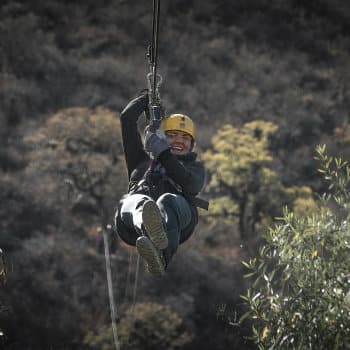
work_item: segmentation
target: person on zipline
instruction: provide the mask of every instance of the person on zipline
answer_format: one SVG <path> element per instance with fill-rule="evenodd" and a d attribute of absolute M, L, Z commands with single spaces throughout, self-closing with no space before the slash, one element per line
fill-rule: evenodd
<path fill-rule="evenodd" d="M 118 234 L 128 245 L 135 245 L 139 255 L 143 258 L 150 273 L 156 275 L 162 275 L 180 244 L 187 240 L 193 232 L 198 220 L 197 206 L 206 209 L 209 203 L 195 196 L 204 188 L 205 178 L 205 169 L 203 163 L 197 160 L 197 155 L 193 150 L 195 143 L 195 127 L 193 122 L 188 116 L 181 114 L 173 114 L 164 118 L 159 125 L 152 124 L 146 128 L 143 142 L 139 132 L 137 123 L 141 114 L 148 111 L 148 94 L 143 94 L 129 103 L 120 114 L 123 145 L 129 181 L 128 193 L 121 199 L 115 218 L 115 223 Z"/>

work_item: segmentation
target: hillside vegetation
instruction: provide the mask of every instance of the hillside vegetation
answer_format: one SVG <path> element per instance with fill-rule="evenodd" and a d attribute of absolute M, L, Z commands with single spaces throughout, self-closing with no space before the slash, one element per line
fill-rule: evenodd
<path fill-rule="evenodd" d="M 119 241 L 111 242 L 113 276 L 123 342 L 132 334 L 135 348 L 146 343 L 141 339 L 158 324 L 171 333 L 170 338 L 155 337 L 147 346 L 153 349 L 164 349 L 164 344 L 175 349 L 254 349 L 254 344 L 247 340 L 248 328 L 232 326 L 245 311 L 240 299 L 246 288 L 240 261 L 255 254 L 263 232 L 283 210 L 283 204 L 300 213 L 312 213 L 317 195 L 325 189 L 314 160 L 316 144 L 326 143 L 329 152 L 350 160 L 350 4 L 341 0 L 236 0 L 174 0 L 162 1 L 159 46 L 159 70 L 164 80 L 160 94 L 167 112 L 181 112 L 193 117 L 198 130 L 197 151 L 208 164 L 208 188 L 204 194 L 214 205 L 208 214 L 202 213 L 197 232 L 179 251 L 163 281 L 153 280 L 141 270 L 137 291 L 137 306 L 145 325 L 133 333 L 128 325 L 132 320 L 132 281 L 136 263 L 132 250 Z M 129 100 L 145 89 L 148 64 L 146 54 L 152 31 L 152 1 L 135 0 L 67 1 L 1 0 L 0 11 L 0 245 L 6 258 L 7 282 L 0 286 L 0 347 L 11 350 L 28 349 L 112 349 L 104 259 L 101 244 L 101 229 L 112 222 L 118 200 L 127 188 L 126 171 L 122 153 L 119 114 Z M 163 323 L 176 322 L 178 328 Z M 161 315 L 154 315 L 153 310 L 160 310 Z"/>

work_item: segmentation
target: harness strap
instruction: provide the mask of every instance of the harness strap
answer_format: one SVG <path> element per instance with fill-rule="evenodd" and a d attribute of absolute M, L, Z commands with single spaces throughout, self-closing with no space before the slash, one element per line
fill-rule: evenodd
<path fill-rule="evenodd" d="M 192 195 L 187 194 L 179 184 L 178 184 L 165 174 L 161 174 L 162 178 L 169 182 L 169 183 L 193 205 L 202 209 L 207 210 L 209 209 L 209 202 L 202 198 Z M 152 167 L 152 162 L 153 164 L 156 162 L 152 161 L 145 173 L 143 180 L 144 178 L 146 182 L 146 177 L 150 168 Z"/>
<path fill-rule="evenodd" d="M 202 198 L 195 196 L 189 196 L 185 194 L 184 193 L 184 197 L 190 202 L 197 207 L 208 211 L 209 209 L 209 202 L 206 200 Z"/>

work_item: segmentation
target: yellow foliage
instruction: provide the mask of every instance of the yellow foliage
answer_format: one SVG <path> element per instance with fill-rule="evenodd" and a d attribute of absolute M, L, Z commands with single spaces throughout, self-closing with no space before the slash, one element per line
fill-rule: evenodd
<path fill-rule="evenodd" d="M 257 226 L 257 221 L 264 221 L 264 225 L 271 222 L 266 217 L 275 215 L 279 202 L 283 196 L 284 189 L 276 173 L 272 168 L 272 157 L 269 151 L 269 138 L 279 129 L 274 123 L 257 120 L 245 124 L 241 127 L 237 128 L 229 124 L 224 125 L 212 138 L 212 148 L 202 155 L 210 174 L 210 181 L 207 189 L 218 196 L 211 200 L 210 214 L 220 214 L 225 216 L 236 214 L 243 229 L 250 229 Z M 258 214 L 255 208 L 262 208 Z"/>
<path fill-rule="evenodd" d="M 262 186 L 268 186 L 272 184 L 273 183 L 278 184 L 276 183 L 280 181 L 279 180 L 276 172 L 270 168 L 269 168 L 265 166 L 260 169 L 259 177 L 260 181 L 260 182 Z"/>
<path fill-rule="evenodd" d="M 291 187 L 286 189 L 288 194 L 292 197 L 292 210 L 295 215 L 300 216 L 310 216 L 315 213 L 319 212 L 319 208 L 313 197 L 313 193 L 311 188 L 307 186 L 302 186 L 298 187 L 294 186 L 296 187 Z"/>
<path fill-rule="evenodd" d="M 261 338 L 263 341 L 266 337 L 267 338 L 269 331 L 267 327 L 265 327 L 262 332 Z"/>
<path fill-rule="evenodd" d="M 301 197 L 294 199 L 293 206 L 293 212 L 298 216 L 309 216 L 317 212 L 318 210 L 318 206 L 314 199 L 312 197 L 308 198 L 299 198 Z"/>
<path fill-rule="evenodd" d="M 260 137 L 267 141 L 268 137 L 272 135 L 278 130 L 278 126 L 272 122 L 265 121 L 259 120 L 254 120 L 254 121 L 244 124 L 244 129 L 250 132 L 252 135 L 256 135 L 260 134 Z"/>
<path fill-rule="evenodd" d="M 227 216 L 238 213 L 238 208 L 237 203 L 232 200 L 229 196 L 223 196 L 218 198 L 214 198 L 210 203 L 210 214 L 226 214 Z"/>
<path fill-rule="evenodd" d="M 277 126 L 273 123 L 262 121 L 254 121 L 249 123 L 244 124 L 242 128 L 236 128 L 228 124 L 224 125 L 212 138 L 212 143 L 213 149 L 204 153 L 203 157 L 209 170 L 213 172 L 210 186 L 215 187 L 222 181 L 229 186 L 240 186 L 247 182 L 254 173 L 256 166 L 260 166 L 264 164 L 269 164 L 272 160 L 268 150 L 268 136 L 277 130 Z"/>

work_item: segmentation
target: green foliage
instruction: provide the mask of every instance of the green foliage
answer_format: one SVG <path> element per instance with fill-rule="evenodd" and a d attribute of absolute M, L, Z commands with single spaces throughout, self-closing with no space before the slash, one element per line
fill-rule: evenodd
<path fill-rule="evenodd" d="M 252 285 L 242 298 L 249 310 L 241 319 L 251 318 L 253 337 L 260 350 L 271 349 L 318 349 L 323 350 L 350 349 L 350 276 L 349 272 L 350 260 L 349 188 L 350 180 L 350 166 L 339 158 L 329 157 L 325 151 L 325 146 L 318 146 L 317 151 L 321 166 L 320 170 L 329 182 L 329 193 L 323 196 L 319 210 L 311 216 L 300 216 L 285 210 L 281 223 L 270 229 L 266 236 L 266 243 L 262 246 L 258 257 L 243 263 L 250 272 L 245 277 L 253 279 Z"/>
<path fill-rule="evenodd" d="M 334 201 L 337 207 L 337 212 L 338 216 L 342 213 L 341 217 L 345 216 L 344 219 L 347 219 L 348 213 L 350 206 L 350 195 L 349 191 L 350 179 L 350 167 L 347 161 L 345 161 L 340 158 L 335 158 L 327 155 L 326 150 L 326 146 L 325 145 L 319 146 L 316 148 L 318 155 L 317 159 L 321 162 L 321 166 L 319 172 L 323 174 L 325 179 L 329 184 L 329 190 L 331 190 L 333 195 L 325 195 L 323 199 L 326 201 Z"/>
<path fill-rule="evenodd" d="M 183 321 L 175 311 L 171 307 L 153 303 L 140 303 L 128 309 L 118 325 L 118 333 L 121 349 L 137 350 L 139 349 L 152 350 L 150 349 L 159 350 L 165 349 L 173 350 L 180 349 L 192 340 L 192 335 L 184 329 Z M 84 343 L 90 346 L 94 349 L 110 350 L 115 349 L 111 341 L 113 339 L 111 326 L 103 326 L 96 333 L 92 332 L 88 333 L 85 338 Z"/>

